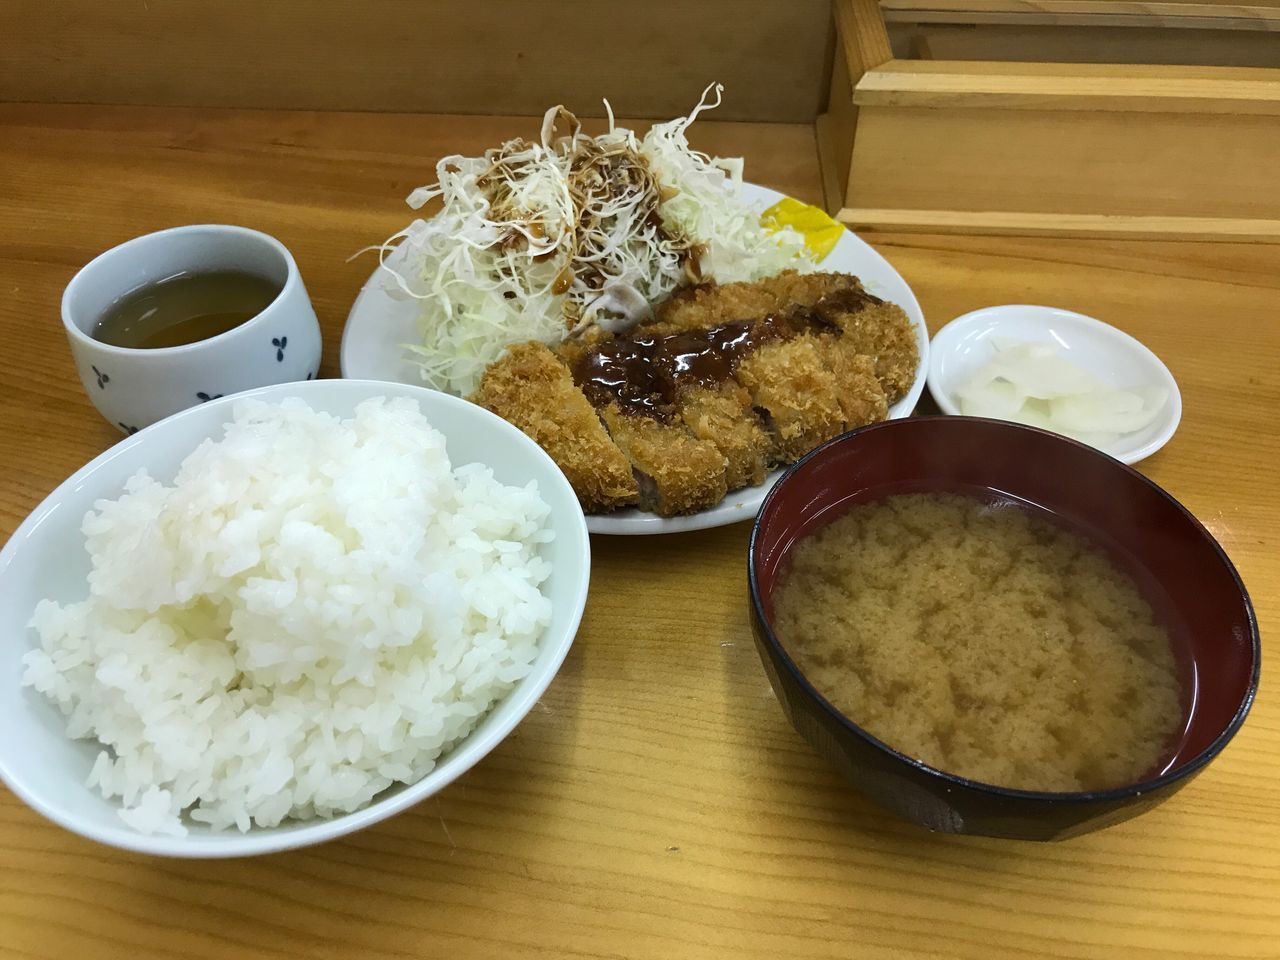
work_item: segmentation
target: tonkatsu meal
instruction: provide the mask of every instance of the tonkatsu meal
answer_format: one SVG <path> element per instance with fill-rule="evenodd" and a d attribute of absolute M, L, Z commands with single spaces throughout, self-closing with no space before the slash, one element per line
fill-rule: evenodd
<path fill-rule="evenodd" d="M 821 212 L 790 201 L 760 213 L 742 196 L 742 160 L 711 157 L 690 148 L 685 131 L 700 112 L 719 103 L 719 87 L 686 117 L 655 125 L 642 135 L 609 121 L 607 132 L 591 137 L 563 107 L 547 112 L 538 142 L 514 139 L 477 157 L 447 156 L 437 164 L 438 182 L 409 196 L 413 207 L 440 206 L 385 243 L 383 263 L 402 294 L 419 299 L 419 342 L 407 345 L 427 385 L 471 399 L 513 423 L 543 447 L 570 480 L 585 510 L 596 514 L 634 506 L 666 517 L 694 513 L 716 505 L 731 491 L 762 483 L 771 468 L 792 462 L 847 429 L 881 420 L 912 384 L 919 365 L 917 333 L 902 307 L 882 299 L 851 274 L 815 271 L 842 230 Z M 796 229 L 796 208 L 824 224 L 818 234 Z"/>

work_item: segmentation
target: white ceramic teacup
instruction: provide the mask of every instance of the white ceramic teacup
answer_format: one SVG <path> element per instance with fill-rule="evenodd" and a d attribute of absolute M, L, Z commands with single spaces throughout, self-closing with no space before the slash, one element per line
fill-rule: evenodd
<path fill-rule="evenodd" d="M 137 237 L 99 255 L 79 271 L 63 293 L 62 317 L 81 381 L 95 407 L 109 421 L 128 434 L 179 411 L 217 397 L 272 384 L 313 379 L 317 375 L 321 354 L 321 336 L 315 314 L 293 256 L 277 239 L 255 230 L 229 225 L 193 225 L 169 229 Z M 201 272 L 236 269 L 262 276 L 282 286 L 279 294 L 259 315 L 228 331 L 188 345 L 148 349 L 118 347 L 101 342 L 91 336 L 94 326 L 112 304 L 137 289 L 182 272 Z"/>

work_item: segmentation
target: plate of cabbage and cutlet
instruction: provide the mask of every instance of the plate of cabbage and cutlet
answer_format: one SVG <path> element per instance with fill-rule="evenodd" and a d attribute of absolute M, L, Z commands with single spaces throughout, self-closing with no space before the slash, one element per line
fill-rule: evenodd
<path fill-rule="evenodd" d="M 686 131 L 700 113 L 719 104 L 720 87 L 713 86 L 690 114 L 639 133 L 608 120 L 607 132 L 591 137 L 563 106 L 547 111 L 538 140 L 515 138 L 476 157 L 447 156 L 436 164 L 437 183 L 409 195 L 409 206 L 434 210 L 377 247 L 381 260 L 350 310 L 340 352 L 343 377 L 415 383 L 467 398 L 518 426 L 552 457 L 573 486 L 595 534 L 655 534 L 708 528 L 750 519 L 783 469 L 832 437 L 872 422 L 909 416 L 924 389 L 928 339 L 921 308 L 907 283 L 881 255 L 820 210 L 743 179 L 742 159 L 711 157 L 690 147 Z"/>

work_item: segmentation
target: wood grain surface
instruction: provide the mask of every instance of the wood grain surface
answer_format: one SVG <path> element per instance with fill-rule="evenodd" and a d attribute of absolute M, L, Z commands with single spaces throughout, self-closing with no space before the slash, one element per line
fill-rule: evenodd
<path fill-rule="evenodd" d="M 439 112 L 538 115 L 559 102 L 585 116 L 604 116 L 601 98 L 609 96 L 616 114 L 666 118 L 685 114 L 709 82 L 726 84 L 725 119 L 810 122 L 821 106 L 828 74 L 824 51 L 833 32 L 829 0 L 644 0 L 269 0 L 4 0 L 0 5 L 0 100 L 258 108 Z"/>
<path fill-rule="evenodd" d="M 981 61 L 1186 65 L 1213 67 L 1279 68 L 1280 44 L 1274 31 L 1203 28 L 1113 24 L 965 22 L 927 22 L 887 23 L 894 52 L 899 58 L 944 61 Z M 1265 21 L 1280 31 L 1280 8 L 1276 21 Z"/>
<path fill-rule="evenodd" d="M 1087 237 L 1118 239 L 1171 239 L 1175 240 L 1280 242 L 1280 220 L 1163 216 L 1070 214 L 1023 212 L 879 209 L 854 207 L 837 209 L 835 216 L 855 230 L 966 234 L 978 233 L 1025 237 L 1032 236 Z M 818 130 L 821 135 L 823 118 L 819 118 Z"/>
<path fill-rule="evenodd" d="M 883 17 L 876 0 L 835 0 L 833 7 L 838 40 L 848 72 L 855 82 L 865 72 L 890 60 L 893 56 Z"/>
<path fill-rule="evenodd" d="M 855 84 L 854 101 L 859 106 L 975 108 L 994 108 L 1039 110 L 1183 113 L 1201 117 L 1208 115 L 1280 115 L 1280 70 L 1244 67 L 1207 67 L 1144 64 L 963 62 L 891 60 L 864 74 Z"/>
<path fill-rule="evenodd" d="M 1280 28 L 1280 1 L 1266 0 L 1245 4 L 1215 0 L 880 0 L 886 22 L 998 23 L 1121 26 L 1160 26 L 1174 28 L 1275 31 Z"/>
<path fill-rule="evenodd" d="M 1096 93 L 1082 94 L 1075 109 L 1048 93 L 1042 105 L 1032 106 L 1034 80 L 1007 99 L 976 90 L 986 82 L 967 75 L 890 70 L 905 62 L 895 60 L 865 75 L 857 88 L 858 119 L 844 208 L 888 212 L 883 224 L 912 220 L 945 233 L 956 218 L 980 232 L 987 214 L 1018 215 L 1037 232 L 1077 233 L 1092 221 L 1104 235 L 1119 217 L 1126 231 L 1146 230 L 1153 239 L 1163 239 L 1179 222 L 1191 237 L 1248 235 L 1275 240 L 1280 214 L 1280 183 L 1271 172 L 1271 158 L 1280 155 L 1280 116 L 1198 112 L 1179 105 L 1177 112 L 1138 106 L 1142 97 L 1129 99 L 1123 81 L 1097 79 Z M 1220 105 L 1258 111 L 1280 109 L 1279 98 Z M 1104 106 L 1112 97 L 1132 103 L 1132 113 Z M 943 78 L 958 80 L 951 93 L 942 93 Z M 912 63 L 917 68 L 942 65 Z"/>
<path fill-rule="evenodd" d="M 143 958 L 872 958 L 1275 958 L 1280 940 L 1280 714 L 1269 670 L 1252 716 L 1222 756 L 1171 801 L 1141 819 L 1055 846 L 932 835 L 878 812 L 837 778 L 786 724 L 752 647 L 744 608 L 746 523 L 714 531 L 652 539 L 595 538 L 592 593 L 574 650 L 540 705 L 474 772 L 413 810 L 351 838 L 303 851 L 232 862 L 169 862 L 115 852 L 61 831 L 0 790 L 0 957 L 109 960 Z M 187 222 L 230 221 L 278 235 L 295 252 L 326 332 L 324 375 L 335 375 L 342 319 L 372 263 L 347 256 L 397 229 L 408 217 L 400 198 L 429 177 L 433 158 L 529 130 L 529 122 L 487 118 L 0 106 L 0 534 L 7 534 L 64 476 L 118 439 L 80 393 L 58 321 L 59 292 L 78 266 L 102 249 L 146 230 Z M 1280 248 L 1248 245 L 878 234 L 873 240 L 914 287 L 933 326 L 976 306 L 1039 301 L 1088 312 L 1136 334 L 1167 361 L 1184 390 L 1183 426 L 1166 449 L 1140 466 L 1208 524 L 1235 560 L 1255 599 L 1265 638 L 1280 625 L 1280 506 L 1276 499 Z M 811 127 L 698 123 L 694 139 L 704 149 L 745 154 L 751 179 L 816 202 L 822 193 Z"/>

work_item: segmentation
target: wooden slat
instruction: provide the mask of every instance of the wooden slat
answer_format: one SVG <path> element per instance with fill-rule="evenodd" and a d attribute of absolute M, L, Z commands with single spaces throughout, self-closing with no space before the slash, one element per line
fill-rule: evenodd
<path fill-rule="evenodd" d="M 559 102 L 584 115 L 602 116 L 601 97 L 609 97 L 617 114 L 663 118 L 685 114 L 709 82 L 726 84 L 722 119 L 810 122 L 823 107 L 828 73 L 822 54 L 832 29 L 829 0 L 699 0 L 653 0 L 642 5 L 626 0 L 436 0 L 427 3 L 404 0 L 73 0 L 8 0 L 0 5 L 0 100 L 534 115 Z"/>
<path fill-rule="evenodd" d="M 990 108 L 1060 111 L 1142 111 L 1208 114 L 1280 115 L 1280 70 L 1137 65 L 919 61 L 893 60 L 864 75 L 856 84 L 855 101 L 859 107 Z"/>
<path fill-rule="evenodd" d="M 833 212 L 844 206 L 857 119 L 857 109 L 853 101 L 853 86 L 845 56 L 839 55 L 834 58 L 827 112 L 816 119 L 815 130 L 823 179 L 826 210 Z"/>
<path fill-rule="evenodd" d="M 892 59 L 892 52 L 886 28 L 877 0 L 834 0 L 835 21 L 848 73 L 855 84 L 863 73 Z"/>
<path fill-rule="evenodd" d="M 827 111 L 822 122 L 816 128 L 820 161 L 822 165 L 828 212 L 838 209 L 847 199 L 848 171 L 857 124 L 857 109 L 853 101 L 853 91 L 858 81 L 866 72 L 892 60 L 893 55 L 887 30 L 877 0 L 833 0 L 837 41 L 831 73 Z"/>
<path fill-rule="evenodd" d="M 1078 15 L 1033 13 L 1023 14 L 979 11 L 971 12 L 941 10 L 937 11 L 921 11 L 918 16 L 905 12 L 891 17 L 887 12 L 884 20 L 890 28 L 906 24 L 923 24 L 932 23 L 974 26 L 1013 25 L 1024 26 L 1037 25 L 1058 27 L 1159 28 L 1181 32 L 1194 30 L 1220 32 L 1230 35 L 1253 33 L 1267 34 L 1280 32 L 1280 18 L 1269 16 L 1254 18 L 1189 17 L 1157 16 L 1142 14 L 1082 14 Z"/>
<path fill-rule="evenodd" d="M 850 156 L 846 155 L 841 161 L 837 141 L 839 134 L 830 114 L 822 114 L 815 120 L 815 133 L 822 184 L 823 205 L 827 212 L 833 215 L 843 208 L 845 190 L 844 187 L 848 173 Z"/>
<path fill-rule="evenodd" d="M 1084 238 L 1099 237 L 1118 239 L 1168 239 L 1211 242 L 1257 242 L 1280 243 L 1280 220 L 1256 220 L 1237 218 L 1084 215 L 1046 212 L 1021 212 L 845 208 L 838 211 L 837 218 L 856 230 L 916 232 L 944 234 L 975 234 Z"/>
<path fill-rule="evenodd" d="M 996 23 L 891 23 L 888 30 L 895 49 L 911 59 L 981 61 L 1193 65 L 1205 67 L 1246 67 L 1280 69 L 1280 38 L 1274 32 L 1251 32 L 1145 26 L 1118 28 L 1114 25 Z"/>
<path fill-rule="evenodd" d="M 1136 0 L 881 0 L 884 19 L 890 23 L 918 23 L 929 22 L 962 23 L 1059 24 L 1125 26 L 1158 26 L 1172 28 L 1199 28 L 1223 30 L 1280 31 L 1280 2 L 1273 0 L 1250 4 L 1217 3 L 1194 0 L 1190 2 L 1145 2 Z"/>

